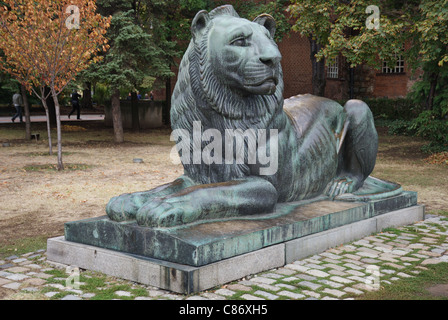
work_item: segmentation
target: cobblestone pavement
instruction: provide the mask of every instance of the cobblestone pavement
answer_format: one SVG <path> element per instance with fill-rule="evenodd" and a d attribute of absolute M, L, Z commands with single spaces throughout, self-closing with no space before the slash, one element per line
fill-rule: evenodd
<path fill-rule="evenodd" d="M 337 299 L 353 299 L 384 284 L 389 284 L 399 279 L 417 276 L 427 265 L 448 262 L 448 217 L 427 215 L 426 220 L 412 225 L 393 229 L 387 229 L 382 232 L 295 262 L 282 267 L 264 272 L 209 290 L 193 295 L 185 296 L 84 270 L 79 273 L 75 270 L 69 270 L 65 266 L 53 264 L 46 260 L 45 249 L 17 256 L 10 256 L 0 261 L 0 292 L 7 300 L 26 299 L 86 300 L 93 299 L 124 299 L 147 300 L 163 299 L 188 300 L 229 300 L 238 299 L 253 300 L 316 299 L 320 300 Z"/>

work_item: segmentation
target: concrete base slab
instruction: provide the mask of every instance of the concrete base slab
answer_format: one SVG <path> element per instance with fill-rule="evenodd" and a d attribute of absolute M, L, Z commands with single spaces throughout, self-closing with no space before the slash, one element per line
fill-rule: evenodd
<path fill-rule="evenodd" d="M 47 260 L 95 271 L 140 283 L 157 287 L 179 293 L 188 294 L 209 289 L 216 286 L 242 278 L 248 275 L 279 267 L 305 257 L 322 252 L 329 248 L 360 239 L 373 233 L 381 232 L 384 228 L 401 226 L 424 220 L 424 206 L 416 205 L 406 208 L 386 213 L 317 233 L 305 236 L 219 261 L 200 266 L 193 266 L 180 264 L 102 248 L 95 246 L 68 241 L 63 237 L 49 239 L 47 249 Z"/>

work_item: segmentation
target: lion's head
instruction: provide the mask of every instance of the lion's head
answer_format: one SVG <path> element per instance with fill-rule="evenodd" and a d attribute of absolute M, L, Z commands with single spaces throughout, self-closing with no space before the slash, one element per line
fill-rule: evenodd
<path fill-rule="evenodd" d="M 283 107 L 283 76 L 280 63 L 281 55 L 273 38 L 275 31 L 275 21 L 271 16 L 264 14 L 251 21 L 239 17 L 231 5 L 218 7 L 209 13 L 200 11 L 193 20 L 191 29 L 192 39 L 180 65 L 177 83 L 172 97 L 171 118 L 172 129 L 184 129 L 191 133 L 194 121 L 199 121 L 204 131 L 210 128 L 223 132 L 227 129 L 262 129 L 279 128 L 286 119 L 281 116 Z M 188 164 L 184 163 L 184 167 L 189 176 L 203 183 L 225 181 L 250 174 L 250 167 L 245 164 L 224 165 Z"/>
<path fill-rule="evenodd" d="M 239 17 L 231 5 L 226 5 L 215 9 L 209 13 L 202 11 L 197 14 L 192 23 L 192 39 L 180 67 L 178 81 L 173 96 L 172 118 L 174 127 L 177 127 L 175 121 L 198 108 L 198 112 L 209 113 L 205 118 L 210 116 L 210 109 L 219 114 L 221 122 L 234 120 L 245 128 L 249 123 L 253 124 L 261 121 L 264 125 L 269 122 L 276 112 L 282 108 L 283 100 L 283 86 L 282 71 L 280 63 L 281 55 L 273 38 L 275 31 L 275 21 L 271 16 L 264 14 L 251 21 Z M 202 116 L 199 120 L 204 121 Z"/>

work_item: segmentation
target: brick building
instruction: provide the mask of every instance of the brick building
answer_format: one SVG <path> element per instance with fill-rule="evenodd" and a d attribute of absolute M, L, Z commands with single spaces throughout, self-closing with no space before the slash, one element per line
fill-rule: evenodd
<path fill-rule="evenodd" d="M 384 65 L 380 70 L 375 70 L 365 66 L 359 66 L 353 69 L 351 74 L 350 70 L 341 55 L 326 69 L 326 79 L 325 96 L 332 99 L 341 100 L 347 100 L 350 96 L 350 80 L 352 75 L 353 98 L 367 98 L 384 97 L 393 98 L 406 96 L 410 88 L 416 79 L 411 74 L 406 63 L 401 57 L 397 57 L 396 67 L 392 68 L 388 68 Z M 282 57 L 282 64 L 285 85 L 284 96 L 286 98 L 299 94 L 312 93 L 312 65 L 310 57 L 310 44 L 308 39 L 297 33 L 292 32 L 288 35 L 284 36 L 282 41 L 278 44 Z M 155 100 L 165 100 L 165 89 L 155 91 Z M 174 76 L 171 80 L 171 93 L 174 88 L 177 79 Z M 178 70 L 173 70 L 176 74 Z"/>

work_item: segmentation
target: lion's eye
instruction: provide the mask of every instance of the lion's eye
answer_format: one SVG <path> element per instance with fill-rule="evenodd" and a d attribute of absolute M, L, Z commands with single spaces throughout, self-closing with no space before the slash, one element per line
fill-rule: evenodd
<path fill-rule="evenodd" d="M 234 40 L 230 43 L 232 44 L 230 45 L 237 46 L 243 47 L 248 45 L 248 42 L 246 38 L 238 38 Z"/>

